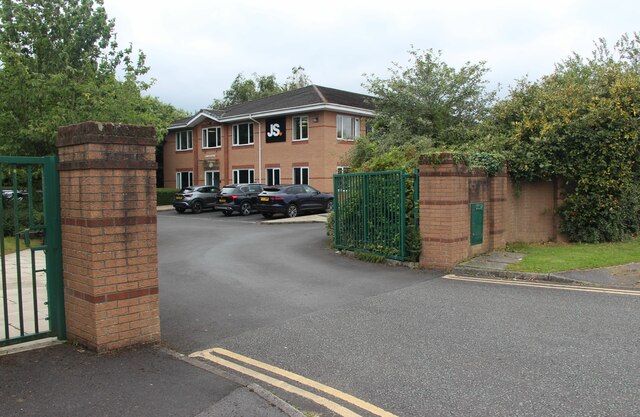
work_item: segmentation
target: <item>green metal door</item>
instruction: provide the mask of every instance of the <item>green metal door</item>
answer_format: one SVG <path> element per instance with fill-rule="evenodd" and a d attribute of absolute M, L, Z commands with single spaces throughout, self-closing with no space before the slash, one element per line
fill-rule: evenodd
<path fill-rule="evenodd" d="M 62 270 L 61 229 L 59 183 L 56 157 L 18 157 L 0 156 L 0 183 L 2 187 L 2 203 L 0 207 L 0 255 L 1 277 L 0 346 L 4 346 L 52 336 L 62 339 L 66 338 L 65 327 Z"/>
<path fill-rule="evenodd" d="M 408 242 L 408 235 L 417 233 L 418 215 L 418 170 L 413 174 L 407 174 L 403 171 L 391 171 L 368 173 L 354 173 L 334 175 L 334 244 L 337 249 L 367 252 L 398 260 L 416 260 L 418 253 Z"/>
<path fill-rule="evenodd" d="M 471 245 L 482 244 L 483 242 L 483 237 L 484 207 L 484 203 L 470 203 L 470 241 Z"/>

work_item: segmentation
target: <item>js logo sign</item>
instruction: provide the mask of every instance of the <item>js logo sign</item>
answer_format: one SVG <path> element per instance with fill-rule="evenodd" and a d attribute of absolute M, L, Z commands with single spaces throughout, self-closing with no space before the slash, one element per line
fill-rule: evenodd
<path fill-rule="evenodd" d="M 266 143 L 281 142 L 286 142 L 286 118 L 278 118 L 276 119 L 266 119 Z"/>

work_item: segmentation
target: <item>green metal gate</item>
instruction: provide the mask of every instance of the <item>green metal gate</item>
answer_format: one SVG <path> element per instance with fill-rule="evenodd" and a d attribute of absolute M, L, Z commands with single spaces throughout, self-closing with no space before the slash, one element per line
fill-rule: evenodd
<path fill-rule="evenodd" d="M 389 171 L 369 173 L 334 174 L 334 244 L 337 249 L 367 252 L 398 260 L 416 260 L 419 255 L 418 210 L 419 175 L 417 170 L 412 174 L 408 174 L 403 171 Z"/>
<path fill-rule="evenodd" d="M 0 230 L 1 278 L 0 347 L 46 337 L 56 336 L 60 339 L 66 338 L 63 293 L 59 180 L 56 167 L 57 157 L 18 157 L 0 156 L 0 183 L 2 187 L 2 203 L 0 207 Z"/>

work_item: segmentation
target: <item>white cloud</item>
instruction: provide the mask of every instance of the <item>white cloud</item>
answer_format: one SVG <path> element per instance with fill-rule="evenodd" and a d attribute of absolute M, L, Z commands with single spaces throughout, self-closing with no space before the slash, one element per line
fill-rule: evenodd
<path fill-rule="evenodd" d="M 602 36 L 613 42 L 623 33 L 640 29 L 637 25 L 640 5 L 631 0 L 611 0 L 605 5 L 594 0 L 539 0 L 535 2 L 520 2 L 512 0 L 460 1 L 359 0 L 355 1 L 333 0 L 311 3 L 290 0 L 270 1 L 252 0 L 223 2 L 200 0 L 171 1 L 161 0 L 104 0 L 108 15 L 116 18 L 116 30 L 121 45 L 132 43 L 147 54 L 152 76 L 158 80 L 151 92 L 163 100 L 190 111 L 206 106 L 216 97 L 220 97 L 238 73 L 276 74 L 282 82 L 294 66 L 303 65 L 314 83 L 355 91 L 362 91 L 363 72 L 384 76 L 393 61 L 406 62 L 411 45 L 421 49 L 431 48 L 443 50 L 444 61 L 454 66 L 484 60 L 491 69 L 490 81 L 507 85 L 527 74 L 534 79 L 553 71 L 554 64 L 566 58 L 573 50 L 586 55 L 593 49 L 593 42 Z"/>

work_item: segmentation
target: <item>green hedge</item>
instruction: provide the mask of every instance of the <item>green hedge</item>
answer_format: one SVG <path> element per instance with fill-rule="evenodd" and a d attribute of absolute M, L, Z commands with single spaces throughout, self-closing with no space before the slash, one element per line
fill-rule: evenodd
<path fill-rule="evenodd" d="M 157 188 L 157 206 L 166 205 L 171 205 L 173 202 L 175 193 L 179 191 L 179 190 L 172 188 Z"/>

